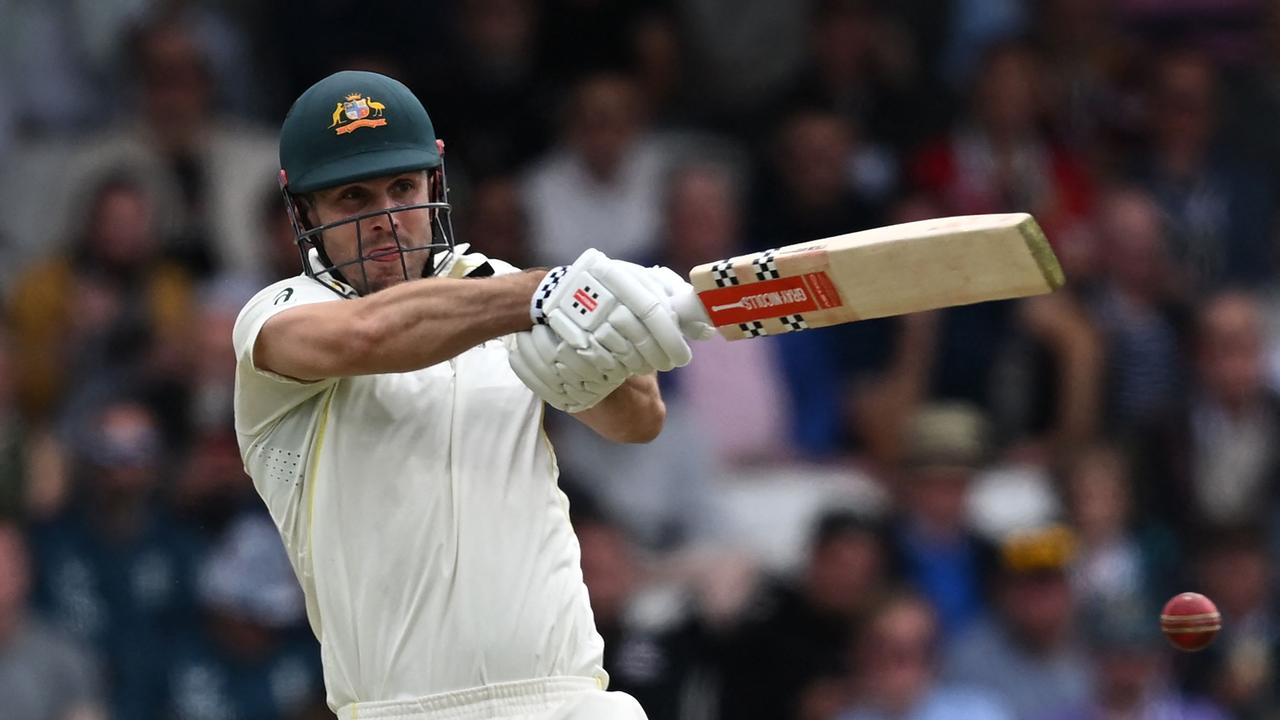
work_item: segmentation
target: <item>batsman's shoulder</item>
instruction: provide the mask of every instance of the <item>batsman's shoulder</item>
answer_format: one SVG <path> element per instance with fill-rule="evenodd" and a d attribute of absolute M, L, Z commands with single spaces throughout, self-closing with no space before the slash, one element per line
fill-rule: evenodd
<path fill-rule="evenodd" d="M 238 314 L 233 331 L 233 339 L 238 355 L 250 347 L 262 327 L 271 317 L 295 307 L 314 303 L 341 300 L 342 296 L 322 282 L 311 277 L 301 274 L 294 277 L 283 279 L 266 286 L 251 297 Z"/>
<path fill-rule="evenodd" d="M 263 288 L 253 295 L 241 310 L 238 322 L 255 311 L 265 308 L 278 308 L 277 312 L 297 305 L 342 299 L 342 294 L 317 279 L 301 274 L 296 276 L 279 280 Z"/>

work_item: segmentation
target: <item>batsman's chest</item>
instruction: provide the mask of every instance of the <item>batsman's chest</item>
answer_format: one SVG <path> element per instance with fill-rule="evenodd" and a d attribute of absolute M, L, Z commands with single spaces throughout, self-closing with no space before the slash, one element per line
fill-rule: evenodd
<path fill-rule="evenodd" d="M 352 378 L 343 399 L 353 415 L 362 418 L 372 426 L 437 426 L 453 424 L 464 415 L 469 419 L 499 418 L 526 406 L 533 396 L 510 369 L 507 348 L 502 338 L 485 342 L 464 352 L 451 360 L 415 371 Z"/>

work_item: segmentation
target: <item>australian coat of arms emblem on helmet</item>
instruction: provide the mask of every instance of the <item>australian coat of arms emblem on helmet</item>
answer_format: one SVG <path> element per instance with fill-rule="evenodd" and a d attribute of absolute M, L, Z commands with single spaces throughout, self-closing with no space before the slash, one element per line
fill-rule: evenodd
<path fill-rule="evenodd" d="M 346 96 L 344 101 L 338 102 L 332 116 L 332 123 L 329 127 L 339 135 L 346 134 L 363 127 L 378 127 L 388 124 L 384 115 L 386 108 L 384 104 L 375 100 L 371 97 L 366 97 L 361 93 L 356 92 Z"/>

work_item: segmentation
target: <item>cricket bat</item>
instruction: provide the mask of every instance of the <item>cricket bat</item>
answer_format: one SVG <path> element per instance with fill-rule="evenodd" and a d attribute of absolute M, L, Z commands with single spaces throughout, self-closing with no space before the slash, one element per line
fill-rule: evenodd
<path fill-rule="evenodd" d="M 689 279 L 696 293 L 675 298 L 675 308 L 683 318 L 702 314 L 728 340 L 770 335 L 946 307 L 1049 293 L 1065 284 L 1062 270 L 1040 227 L 1029 213 L 1011 213 L 947 217 L 906 223 L 846 234 L 706 263 L 693 268 Z"/>

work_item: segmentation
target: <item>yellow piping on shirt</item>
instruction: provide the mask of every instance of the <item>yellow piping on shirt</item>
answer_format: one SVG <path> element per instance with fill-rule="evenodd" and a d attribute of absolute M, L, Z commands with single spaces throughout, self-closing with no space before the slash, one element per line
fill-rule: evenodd
<path fill-rule="evenodd" d="M 310 574 L 314 579 L 314 561 L 312 535 L 314 516 L 314 497 L 319 458 L 325 438 L 330 411 L 330 406 L 336 384 L 330 386 L 326 393 L 310 458 L 306 481 L 307 528 L 306 537 Z"/>
<path fill-rule="evenodd" d="M 554 448 L 545 427 L 546 404 L 539 402 L 539 408 L 540 416 L 538 422 L 539 432 L 541 439 L 547 450 L 551 475 L 553 484 L 552 490 L 558 495 L 557 505 L 561 510 L 567 524 L 571 523 L 567 498 L 558 484 L 559 476 L 558 462 L 555 455 Z"/>

